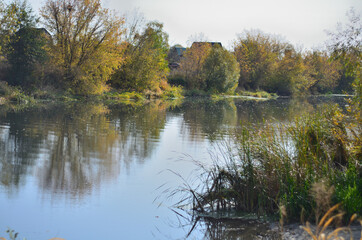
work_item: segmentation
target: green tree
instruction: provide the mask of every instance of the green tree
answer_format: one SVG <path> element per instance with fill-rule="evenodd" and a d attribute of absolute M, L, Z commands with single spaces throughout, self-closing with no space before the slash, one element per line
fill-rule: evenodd
<path fill-rule="evenodd" d="M 203 73 L 205 80 L 206 86 L 205 90 L 217 93 L 221 93 L 232 92 L 236 89 L 238 82 L 240 70 L 238 63 L 234 55 L 225 49 L 220 46 L 216 45 L 211 48 L 210 53 L 206 59 L 203 66 Z"/>
<path fill-rule="evenodd" d="M 180 62 L 180 67 L 177 71 L 178 74 L 184 78 L 186 85 L 188 89 L 205 89 L 205 79 L 203 75 L 202 69 L 206 59 L 210 53 L 212 47 L 211 43 L 207 42 L 198 42 L 191 45 L 192 46 L 186 50 Z"/>
<path fill-rule="evenodd" d="M 63 73 L 63 85 L 67 88 L 71 88 L 75 94 L 98 94 L 105 90 L 106 84 L 113 72 L 121 63 L 123 59 L 123 52 L 120 43 L 123 30 L 123 20 L 114 13 L 102 7 L 100 0 L 47 0 L 41 11 L 44 23 L 48 31 L 52 34 L 54 43 L 50 51 L 53 62 Z"/>
<path fill-rule="evenodd" d="M 310 89 L 310 83 L 308 78 L 304 74 L 304 68 L 303 59 L 301 53 L 296 51 L 292 45 L 288 44 L 281 52 L 280 50 L 280 55 L 273 65 L 270 76 L 268 76 L 267 81 L 263 84 L 262 89 L 271 92 L 277 93 L 280 95 L 289 96 L 293 94 L 303 94 Z"/>
<path fill-rule="evenodd" d="M 167 59 L 168 45 L 168 35 L 163 30 L 163 24 L 156 22 L 149 22 L 147 25 L 145 30 L 140 34 L 135 33 L 135 35 L 130 40 L 131 42 L 125 43 L 126 47 L 125 54 L 125 61 L 116 72 L 113 76 L 111 82 L 113 86 L 125 90 L 132 90 L 140 92 L 143 92 L 147 90 L 154 91 L 160 91 L 161 83 L 165 81 L 169 71 Z"/>
<path fill-rule="evenodd" d="M 9 73 L 8 82 L 14 85 L 19 85 L 29 87 L 32 85 L 40 86 L 44 77 L 44 71 L 46 63 L 48 59 L 47 46 L 51 38 L 45 29 L 40 29 L 32 27 L 24 27 L 17 32 L 11 39 L 10 43 L 11 51 L 7 56 L 11 67 Z"/>
<path fill-rule="evenodd" d="M 26 0 L 23 1 L 19 0 L 14 0 L 8 4 L 4 4 L 1 0 L 0 3 L 0 55 L 2 54 L 6 55 L 11 51 L 10 42 L 17 31 L 23 28 L 28 27 L 35 27 L 38 21 L 37 17 L 36 17 L 31 8 L 27 3 Z"/>

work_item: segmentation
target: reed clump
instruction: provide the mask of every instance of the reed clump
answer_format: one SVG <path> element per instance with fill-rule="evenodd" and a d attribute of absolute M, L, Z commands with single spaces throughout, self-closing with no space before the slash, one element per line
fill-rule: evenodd
<path fill-rule="evenodd" d="M 283 221 L 299 219 L 302 212 L 308 219 L 317 216 L 313 221 L 318 221 L 322 212 L 333 204 L 341 202 L 347 218 L 356 213 L 361 215 L 362 207 L 361 152 L 361 126 L 358 118 L 352 115 L 344 114 L 336 106 L 322 110 L 312 115 L 305 115 L 297 118 L 292 122 L 283 124 L 265 123 L 261 126 L 245 126 L 235 134 L 234 140 L 221 147 L 221 154 L 213 154 L 214 162 L 211 167 L 202 166 L 201 185 L 193 189 L 189 188 L 194 210 L 200 212 L 206 211 L 235 210 L 262 215 L 275 214 L 284 208 Z"/>

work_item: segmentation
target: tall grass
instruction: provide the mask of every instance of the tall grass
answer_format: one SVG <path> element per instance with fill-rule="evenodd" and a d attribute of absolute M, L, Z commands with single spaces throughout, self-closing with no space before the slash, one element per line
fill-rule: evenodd
<path fill-rule="evenodd" d="M 307 218 L 318 215 L 321 210 L 317 208 L 317 201 L 323 201 L 322 195 L 318 198 L 317 194 L 322 192 L 330 194 L 331 204 L 341 202 L 348 218 L 354 213 L 361 215 L 362 207 L 361 157 L 361 127 L 353 116 L 344 114 L 336 107 L 331 107 L 323 110 L 313 115 L 306 115 L 297 118 L 291 123 L 286 124 L 264 123 L 263 127 L 246 126 L 236 133 L 233 142 L 225 145 L 221 155 L 213 154 L 214 163 L 211 167 L 201 166 L 203 170 L 202 183 L 197 189 L 185 189 L 191 192 L 190 197 L 193 203 L 193 209 L 200 212 L 207 211 L 216 211 L 232 209 L 261 215 L 274 214 L 283 209 L 286 218 L 295 220 L 300 218 L 302 211 Z M 315 183 L 322 181 L 325 183 L 326 188 L 322 191 L 315 189 Z M 322 208 L 329 208 L 328 204 Z"/>
<path fill-rule="evenodd" d="M 350 225 L 356 220 L 357 216 L 357 214 L 352 215 L 349 222 L 348 226 L 344 227 L 339 227 L 335 229 L 332 231 L 328 231 L 328 229 L 336 220 L 338 221 L 344 214 L 343 212 L 335 213 L 334 213 L 340 206 L 340 204 L 337 204 L 329 209 L 328 210 L 324 215 L 321 219 L 321 220 L 316 222 L 316 227 L 312 227 L 308 221 L 305 226 L 301 228 L 314 240 L 320 240 L 337 239 L 344 240 L 343 233 L 349 233 L 349 239 L 353 239 L 353 234 L 350 228 Z M 361 220 L 360 223 L 362 224 Z"/>

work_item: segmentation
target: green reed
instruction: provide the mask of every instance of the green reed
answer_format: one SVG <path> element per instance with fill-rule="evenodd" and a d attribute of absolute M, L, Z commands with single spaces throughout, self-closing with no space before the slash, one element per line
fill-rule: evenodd
<path fill-rule="evenodd" d="M 355 212 L 361 215 L 362 203 L 361 160 L 360 158 L 361 131 L 358 119 L 344 114 L 337 107 L 330 107 L 311 115 L 304 115 L 289 123 L 270 123 L 266 122 L 261 126 L 244 126 L 234 136 L 234 140 L 221 147 L 221 154 L 212 154 L 214 161 L 211 167 L 202 166 L 201 185 L 194 189 L 188 188 L 187 191 L 192 190 L 191 198 L 193 203 L 193 209 L 200 212 L 205 211 L 235 210 L 262 215 L 277 214 L 282 205 L 288 219 L 298 219 L 302 213 L 310 218 L 316 214 L 317 209 L 316 194 L 311 187 L 317 182 L 324 181 L 329 186 L 335 186 L 334 191 L 329 200 L 331 204 L 341 202 L 348 218 Z"/>

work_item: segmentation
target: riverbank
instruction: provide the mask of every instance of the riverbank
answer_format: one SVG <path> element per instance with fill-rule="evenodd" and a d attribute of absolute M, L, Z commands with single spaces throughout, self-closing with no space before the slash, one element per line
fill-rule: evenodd
<path fill-rule="evenodd" d="M 281 226 L 279 221 L 271 220 L 260 218 L 228 217 L 204 217 L 197 221 L 202 221 L 206 226 L 205 238 L 210 239 L 247 239 L 270 240 L 298 240 L 313 239 L 313 237 L 305 230 L 306 224 L 303 225 L 299 223 L 291 223 Z M 322 233 L 331 240 L 342 239 L 346 239 L 357 240 L 361 239 L 361 225 L 357 223 L 354 223 L 349 226 L 344 228 L 328 227 Z M 322 232 L 318 236 L 316 233 L 318 228 L 314 225 L 308 225 L 312 233 L 318 238 L 315 239 L 320 239 Z M 339 234 L 332 235 L 337 232 Z M 190 225 L 194 226 L 194 223 Z"/>
<path fill-rule="evenodd" d="M 164 89 L 163 91 L 155 92 L 148 91 L 143 93 L 133 92 L 128 92 L 111 89 L 99 95 L 74 95 L 71 90 L 61 90 L 48 87 L 41 89 L 36 89 L 25 91 L 18 87 L 14 87 L 9 85 L 5 82 L 0 81 L 0 105 L 9 104 L 33 104 L 46 101 L 59 102 L 90 101 L 112 103 L 130 101 L 146 101 L 152 99 L 160 99 L 167 100 L 172 99 L 195 98 L 193 97 L 202 98 L 209 98 L 215 100 L 235 98 L 239 98 L 249 100 L 263 101 L 280 98 L 289 98 L 292 96 L 285 97 L 263 91 L 254 91 L 256 92 L 238 90 L 233 94 L 214 94 L 198 90 L 184 90 L 180 87 L 169 87 Z M 341 97 L 347 97 L 351 95 L 333 94 L 326 95 L 312 95 L 315 96 L 325 96 L 332 97 L 336 96 Z"/>
<path fill-rule="evenodd" d="M 189 195 L 181 205 L 189 204 L 197 214 L 206 215 L 211 212 L 238 211 L 254 214 L 258 216 L 273 215 L 277 214 L 282 222 L 295 222 L 301 221 L 319 222 L 324 214 L 334 205 L 341 203 L 340 210 L 344 212 L 343 216 L 337 212 L 335 218 L 346 225 L 351 217 L 358 218 L 362 216 L 362 171 L 361 167 L 362 155 L 362 121 L 358 104 L 354 104 L 353 100 L 345 103 L 347 109 L 343 110 L 335 106 L 329 107 L 325 106 L 313 113 L 304 114 L 286 123 L 272 123 L 264 122 L 262 126 L 254 123 L 242 127 L 234 132 L 232 140 L 219 147 L 220 152 L 212 152 L 213 164 L 205 165 L 195 162 L 201 171 L 197 177 L 200 185 L 179 190 Z"/>

